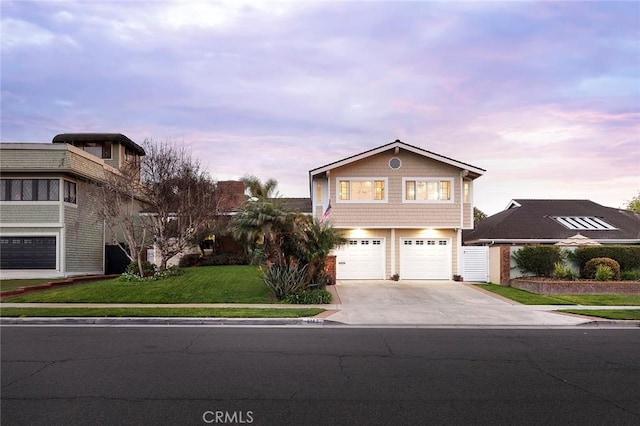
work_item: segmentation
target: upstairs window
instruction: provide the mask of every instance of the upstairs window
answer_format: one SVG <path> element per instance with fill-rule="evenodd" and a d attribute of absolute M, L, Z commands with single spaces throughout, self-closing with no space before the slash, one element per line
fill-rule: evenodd
<path fill-rule="evenodd" d="M 338 181 L 338 201 L 347 202 L 386 202 L 386 179 L 345 179 Z"/>
<path fill-rule="evenodd" d="M 75 204 L 77 203 L 76 188 L 76 183 L 65 180 L 64 183 L 64 201 L 68 203 L 72 203 Z"/>
<path fill-rule="evenodd" d="M 112 146 L 111 142 L 77 142 L 73 145 L 99 158 L 104 159 L 111 159 L 112 155 Z"/>
<path fill-rule="evenodd" d="M 0 179 L 0 201 L 59 201 L 59 179 Z"/>
<path fill-rule="evenodd" d="M 463 184 L 463 202 L 466 203 L 470 203 L 470 189 L 471 185 L 470 181 L 466 180 L 465 180 Z"/>
<path fill-rule="evenodd" d="M 136 165 L 140 163 L 140 158 L 136 153 L 135 151 L 129 148 L 125 148 L 125 161 L 132 164 Z"/>
<path fill-rule="evenodd" d="M 452 201 L 452 180 L 437 179 L 422 179 L 404 178 L 404 196 L 403 198 L 405 202 L 445 202 Z"/>

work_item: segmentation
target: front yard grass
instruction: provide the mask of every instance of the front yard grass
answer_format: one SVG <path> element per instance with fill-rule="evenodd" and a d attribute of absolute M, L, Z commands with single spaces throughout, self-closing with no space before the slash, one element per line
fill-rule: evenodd
<path fill-rule="evenodd" d="M 296 308 L 286 309 L 264 308 L 1 308 L 0 317 L 183 317 L 206 318 L 289 318 L 312 317 L 325 311 L 318 308 Z"/>
<path fill-rule="evenodd" d="M 611 295 L 607 294 L 601 295 L 541 295 L 510 287 L 492 284 L 480 284 L 479 287 L 487 290 L 522 304 L 531 305 L 575 305 L 598 306 L 640 306 L 640 295 L 635 294 L 621 295 Z"/>
<path fill-rule="evenodd" d="M 558 312 L 570 313 L 575 314 L 587 316 L 596 317 L 614 320 L 640 320 L 640 309 L 616 310 L 615 309 L 609 310 L 589 310 L 571 309 L 569 310 L 559 310 Z"/>
<path fill-rule="evenodd" d="M 122 282 L 117 279 L 84 283 L 16 296 L 5 300 L 12 303 L 25 302 L 52 303 L 276 303 L 270 298 L 268 289 L 263 282 L 260 271 L 254 266 L 211 266 L 203 267 L 184 268 L 182 275 L 166 278 L 158 281 L 136 282 Z"/>

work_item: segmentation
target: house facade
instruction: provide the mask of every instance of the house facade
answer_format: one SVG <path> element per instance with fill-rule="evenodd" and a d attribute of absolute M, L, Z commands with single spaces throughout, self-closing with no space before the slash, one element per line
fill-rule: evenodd
<path fill-rule="evenodd" d="M 400 280 L 448 280 L 461 273 L 462 229 L 473 229 L 473 184 L 486 170 L 396 140 L 396 141 L 314 169 L 309 172 L 309 178 L 313 215 L 329 220 L 334 227 L 344 230 L 349 243 L 335 250 L 337 279 L 386 279 L 398 273 Z"/>
<path fill-rule="evenodd" d="M 120 166 L 129 161 L 139 165 L 139 159 L 144 153 L 143 149 L 122 135 L 105 134 L 93 134 L 90 138 L 83 134 L 77 137 L 85 141 L 79 146 L 58 140 L 53 143 L 0 143 L 0 274 L 3 279 L 15 278 L 60 277 L 105 273 L 105 246 L 113 237 L 107 235 L 103 221 L 95 218 L 88 193 L 96 182 L 103 181 L 108 173 L 118 173 L 117 168 L 109 164 Z M 72 141 L 74 135 L 65 135 L 68 141 Z"/>

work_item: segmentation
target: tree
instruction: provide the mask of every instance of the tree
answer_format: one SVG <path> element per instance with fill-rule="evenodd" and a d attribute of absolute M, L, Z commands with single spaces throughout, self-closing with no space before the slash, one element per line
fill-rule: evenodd
<path fill-rule="evenodd" d="M 348 239 L 344 236 L 342 232 L 329 224 L 329 222 L 321 222 L 308 216 L 302 216 L 303 220 L 296 237 L 290 240 L 291 254 L 300 262 L 309 266 L 307 267 L 308 283 L 321 283 L 325 268 L 327 259 L 330 253 L 334 248 L 347 243 Z"/>
<path fill-rule="evenodd" d="M 231 226 L 233 230 L 234 237 L 244 242 L 251 251 L 260 245 L 264 251 L 265 260 L 269 263 L 283 263 L 288 255 L 284 251 L 283 247 L 287 238 L 292 238 L 296 231 L 296 224 L 299 220 L 296 214 L 286 206 L 282 200 L 276 199 L 257 199 L 247 201 L 234 217 Z"/>
<path fill-rule="evenodd" d="M 132 262 L 137 262 L 140 276 L 143 276 L 143 253 L 146 248 L 148 233 L 144 218 L 138 214 L 146 205 L 142 197 L 142 191 L 139 179 L 139 172 L 135 166 L 128 163 L 118 170 L 105 169 L 105 179 L 101 182 L 96 182 L 88 193 L 93 209 L 93 215 L 102 220 L 117 244 Z M 124 239 L 124 245 L 120 240 Z"/>
<path fill-rule="evenodd" d="M 487 218 L 488 217 L 486 214 L 476 207 L 475 206 L 473 211 L 474 213 L 474 225 Z"/>
<path fill-rule="evenodd" d="M 638 213 L 640 213 L 640 190 L 637 195 L 627 202 L 626 209 Z"/>
<path fill-rule="evenodd" d="M 141 189 L 149 209 L 143 213 L 147 219 L 154 242 L 162 257 L 160 269 L 164 270 L 169 259 L 185 250 L 189 246 L 197 244 L 197 237 L 201 235 L 204 228 L 211 227 L 215 217 L 216 190 L 215 183 L 201 168 L 200 163 L 189 154 L 184 147 L 178 147 L 168 142 L 159 143 L 148 140 L 143 144 L 147 154 L 142 160 L 140 173 L 142 182 Z"/>
<path fill-rule="evenodd" d="M 273 198 L 278 196 L 276 189 L 278 184 L 277 180 L 271 178 L 263 183 L 260 179 L 255 176 L 251 175 L 246 175 L 240 179 L 244 184 L 248 193 L 251 198 L 255 198 L 259 200 L 264 200 L 269 198 Z"/>

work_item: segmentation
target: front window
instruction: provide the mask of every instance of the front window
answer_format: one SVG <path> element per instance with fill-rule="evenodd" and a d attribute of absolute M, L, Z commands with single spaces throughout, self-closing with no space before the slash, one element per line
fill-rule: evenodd
<path fill-rule="evenodd" d="M 463 197 L 464 203 L 469 203 L 470 201 L 470 181 L 466 180 L 464 181 L 463 190 L 464 192 Z"/>
<path fill-rule="evenodd" d="M 59 201 L 59 181 L 56 179 L 0 179 L 0 201 Z"/>
<path fill-rule="evenodd" d="M 338 197 L 339 201 L 368 202 L 382 202 L 386 201 L 386 179 L 346 179 L 338 181 Z"/>
<path fill-rule="evenodd" d="M 404 179 L 404 200 L 410 202 L 431 202 L 452 201 L 452 195 L 451 190 L 453 181 L 436 179 L 432 180 L 428 179 Z"/>
<path fill-rule="evenodd" d="M 316 188 L 316 201 L 319 203 L 323 202 L 322 201 L 322 185 L 321 183 L 317 183 Z"/>

